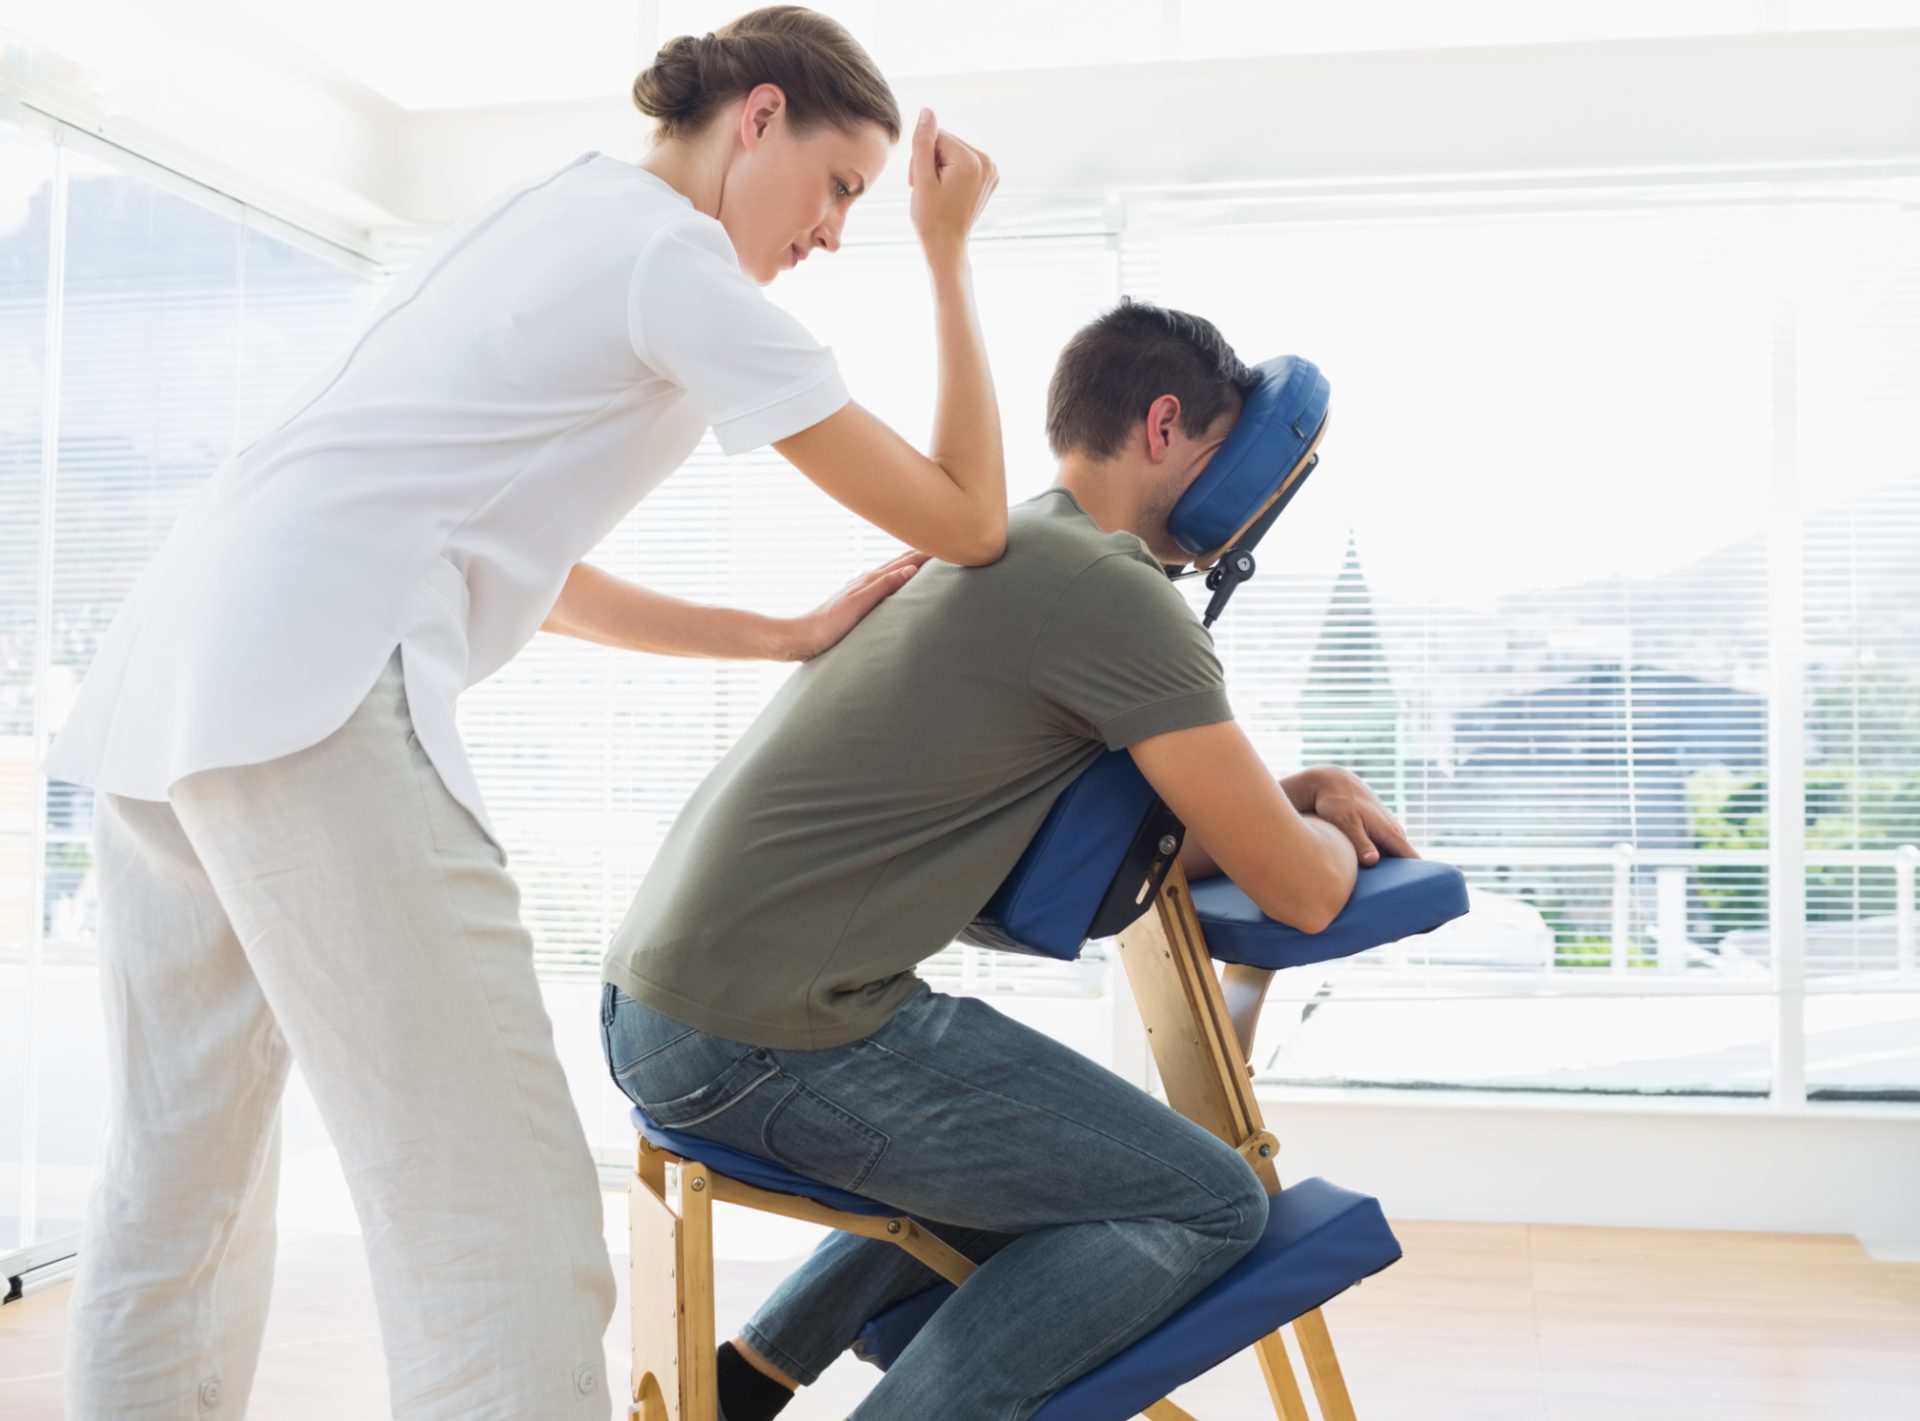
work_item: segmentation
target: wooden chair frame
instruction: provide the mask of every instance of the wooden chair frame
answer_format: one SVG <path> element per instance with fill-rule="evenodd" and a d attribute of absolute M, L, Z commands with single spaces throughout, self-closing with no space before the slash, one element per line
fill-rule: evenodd
<path fill-rule="evenodd" d="M 757 1189 L 655 1146 L 641 1137 L 629 1195 L 633 1364 L 632 1421 L 716 1421 L 716 1398 L 712 1204 L 723 1201 L 895 1243 L 956 1286 L 974 1272 L 974 1264 L 907 1216 L 849 1214 L 804 1198 Z M 1273 972 L 1230 964 L 1217 974 L 1182 871 L 1176 864 L 1157 895 L 1151 910 L 1118 937 L 1119 949 L 1170 1105 L 1241 1152 L 1272 1194 L 1280 1189 L 1276 1167 L 1277 1139 L 1266 1130 L 1251 1083 L 1250 1046 Z M 1317 1308 L 1291 1323 L 1324 1421 L 1355 1421 L 1352 1406 L 1323 1316 Z M 1278 1330 L 1253 1344 L 1279 1421 L 1313 1421 Z M 1197 1421 L 1192 1415 L 1164 1397 L 1141 1413 L 1152 1421 Z"/>

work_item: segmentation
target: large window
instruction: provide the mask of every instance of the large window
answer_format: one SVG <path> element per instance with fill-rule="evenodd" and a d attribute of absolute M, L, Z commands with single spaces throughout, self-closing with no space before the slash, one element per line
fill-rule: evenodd
<path fill-rule="evenodd" d="M 39 132 L 0 126 L 0 1250 L 73 1230 L 93 1167 L 106 1089 L 93 939 L 97 887 L 91 869 L 91 794 L 39 778 L 38 762 L 121 599 L 196 487 L 350 330 L 378 290 L 372 273 L 294 245 L 231 202 L 181 190 L 130 164 Z"/>
<path fill-rule="evenodd" d="M 1424 849 L 1468 869 L 1476 911 L 1436 935 L 1279 980 L 1255 1061 L 1269 1082 L 1662 1093 L 1920 1097 L 1920 987 L 1915 951 L 1920 782 L 1920 223 L 1909 194 L 1865 182 L 1460 193 L 1443 200 L 1194 198 L 1008 205 L 974 255 L 1017 500 L 1052 481 L 1041 418 L 1047 374 L 1066 336 L 1125 291 L 1211 316 L 1249 359 L 1294 351 L 1320 362 L 1336 390 L 1323 467 L 1261 550 L 1262 569 L 1217 629 L 1238 712 L 1277 771 L 1324 759 L 1355 765 L 1400 809 Z M 377 272 L 289 241 L 244 210 L 39 133 L 6 130 L 0 164 L 0 1017 L 0 1236 L 70 1227 L 92 1159 L 100 1089 L 87 794 L 40 780 L 35 767 L 114 608 L 186 499 L 256 421 L 345 338 L 374 296 Z M 789 672 L 786 667 L 638 657 L 545 636 L 462 703 L 462 725 L 520 881 L 561 1046 L 592 1134 L 612 1146 L 623 1132 L 589 1024 L 598 959 L 683 801 Z M 767 452 L 727 461 L 707 444 L 593 554 L 612 570 L 681 596 L 800 612 L 893 549 Z M 784 279 L 773 292 L 835 348 L 857 397 L 912 436 L 929 428 L 934 377 L 930 303 L 918 252 L 895 215 L 872 213 L 842 256 Z M 942 988 L 977 991 L 1104 1060 L 1140 1059 L 1130 1004 L 1102 944 L 1073 966 L 954 947 L 928 965 Z"/>
<path fill-rule="evenodd" d="M 1472 917 L 1396 949 L 1281 978 L 1256 1061 L 1275 1081 L 1759 1095 L 1801 1076 L 1817 1096 L 1920 1095 L 1920 979 L 1915 976 L 1913 883 L 1920 814 L 1920 444 L 1920 221 L 1900 193 L 1862 184 L 1554 194 L 1439 204 L 1178 205 L 1143 218 L 1128 273 L 1143 291 L 1216 318 L 1245 353 L 1299 350 L 1323 363 L 1336 392 L 1323 469 L 1263 549 L 1264 570 L 1223 621 L 1220 638 L 1241 712 L 1277 766 L 1332 759 L 1359 768 L 1398 807 L 1425 851 L 1466 867 L 1475 891 Z"/>
<path fill-rule="evenodd" d="M 1017 499 L 1051 481 L 1040 407 L 1053 356 L 1072 328 L 1125 291 L 1209 314 L 1250 358 L 1296 350 L 1322 363 L 1337 392 L 1323 468 L 1266 545 L 1262 570 L 1218 629 L 1238 711 L 1276 770 L 1327 759 L 1356 766 L 1397 806 L 1428 853 L 1463 864 L 1475 889 L 1473 917 L 1428 938 L 1279 982 L 1257 1055 L 1271 1082 L 1738 1095 L 1907 1096 L 1920 1092 L 1920 982 L 1914 971 L 1915 786 L 1920 786 L 1920 628 L 1914 621 L 1920 474 L 1914 451 L 1920 231 L 1898 194 L 1860 184 L 1488 194 L 1416 206 L 1390 202 L 1133 204 L 1121 232 L 1071 206 L 1005 223 L 975 259 Z M 549 976 L 588 976 L 680 803 L 786 673 L 786 668 L 645 661 L 542 641 L 469 699 L 464 715 L 538 922 Z M 708 446 L 597 554 L 621 573 L 697 598 L 796 611 L 890 548 L 767 454 L 727 462 Z M 836 349 L 858 398 L 910 433 L 928 427 L 933 385 L 929 304 L 912 244 L 872 239 L 774 289 Z M 1075 968 L 956 946 L 925 969 L 944 988 L 983 992 L 1108 1061 L 1126 1048 L 1128 1004 L 1099 945 Z M 1769 888 L 1782 872 L 1805 883 L 1788 932 Z M 560 683 L 568 686 L 565 733 L 543 733 Z M 1785 751 L 1797 781 L 1774 792 L 1772 758 Z"/>

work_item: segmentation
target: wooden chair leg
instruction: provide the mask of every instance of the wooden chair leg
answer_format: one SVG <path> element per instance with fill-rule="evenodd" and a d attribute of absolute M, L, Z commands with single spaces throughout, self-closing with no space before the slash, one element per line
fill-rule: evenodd
<path fill-rule="evenodd" d="M 1169 1400 L 1163 1399 L 1146 1408 L 1141 1414 L 1151 1421 L 1199 1421 L 1193 1415 Z"/>
<path fill-rule="evenodd" d="M 1120 955 L 1145 1024 L 1170 1106 L 1245 1153 L 1271 1193 L 1280 1188 L 1275 1162 L 1249 1148 L 1264 1137 L 1265 1124 L 1251 1084 L 1250 1050 L 1272 972 L 1231 966 L 1221 975 L 1213 965 L 1183 872 L 1176 866 L 1163 884 L 1152 910 L 1119 936 Z M 1353 1408 L 1322 1313 L 1317 1308 L 1292 1323 L 1323 1421 L 1355 1421 Z M 1275 1332 L 1254 1345 L 1280 1421 L 1311 1421 L 1281 1336 Z"/>
<path fill-rule="evenodd" d="M 1250 967 L 1240 964 L 1227 964 L 1220 975 L 1223 999 L 1238 1040 L 1242 1060 L 1251 1068 L 1254 1039 L 1269 987 L 1274 974 L 1273 970 Z"/>
<path fill-rule="evenodd" d="M 1317 1308 L 1294 1320 L 1293 1327 L 1324 1421 L 1355 1421 L 1355 1413 L 1322 1311 Z"/>
<path fill-rule="evenodd" d="M 632 1356 L 631 1415 L 638 1421 L 713 1421 L 717 1415 L 711 1178 L 704 1165 L 678 1161 L 669 1180 L 666 1160 L 643 1141 L 634 1179 L 629 1188 L 630 1274 Z"/>
<path fill-rule="evenodd" d="M 682 1389 L 681 1421 L 714 1421 L 718 1417 L 711 1176 L 704 1165 L 685 1161 L 679 1166 L 681 1227 L 679 1307 L 679 1366 Z"/>
<path fill-rule="evenodd" d="M 1151 910 L 1118 936 L 1118 947 L 1170 1106 L 1237 1149 L 1265 1130 L 1251 1083 L 1247 1055 L 1206 946 L 1183 872 L 1176 866 L 1164 882 Z M 1257 1158 L 1252 1165 L 1271 1194 L 1281 1187 L 1272 1158 Z"/>
<path fill-rule="evenodd" d="M 679 1260 L 681 1240 L 678 1217 L 669 1202 L 663 1159 L 641 1141 L 635 1175 L 629 1185 L 629 1237 L 632 1362 L 631 1383 L 632 1414 L 636 1421 L 674 1421 L 679 1409 Z"/>
<path fill-rule="evenodd" d="M 1253 1347 L 1279 1421 L 1311 1421 L 1305 1401 L 1284 1346 L 1281 1334 L 1276 1331 L 1260 1339 Z"/>

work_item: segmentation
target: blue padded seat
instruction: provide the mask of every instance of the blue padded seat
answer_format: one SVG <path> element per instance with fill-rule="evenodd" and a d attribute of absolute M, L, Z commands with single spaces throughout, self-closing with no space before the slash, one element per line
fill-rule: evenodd
<path fill-rule="evenodd" d="M 637 1107 L 630 1114 L 637 1131 L 656 1146 L 681 1157 L 707 1165 L 721 1175 L 766 1191 L 802 1196 L 843 1212 L 888 1218 L 903 1211 L 859 1195 L 828 1186 L 794 1172 L 777 1163 L 711 1141 L 660 1126 Z"/>
<path fill-rule="evenodd" d="M 1360 870 L 1348 902 L 1334 922 L 1320 934 L 1307 934 L 1266 917 L 1239 887 L 1225 876 L 1199 880 L 1190 885 L 1194 908 L 1202 924 L 1209 955 L 1216 960 L 1261 968 L 1280 969 L 1350 956 L 1373 947 L 1429 931 L 1468 912 L 1466 883 L 1458 868 L 1431 860 L 1386 858 Z"/>
<path fill-rule="evenodd" d="M 1401 1258 L 1401 1249 L 1375 1199 L 1310 1177 L 1271 1197 L 1265 1235 L 1236 1265 L 1155 1330 L 1055 1394 L 1036 1412 L 1032 1421 L 1122 1421 L 1289 1322 Z M 943 1282 L 910 1297 L 869 1321 L 855 1341 L 858 1354 L 886 1370 L 954 1289 Z"/>

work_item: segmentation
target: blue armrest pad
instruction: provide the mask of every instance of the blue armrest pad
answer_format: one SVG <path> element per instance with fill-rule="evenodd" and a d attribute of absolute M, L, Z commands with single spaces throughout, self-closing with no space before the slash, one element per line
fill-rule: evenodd
<path fill-rule="evenodd" d="M 1244 1258 L 1159 1327 L 1047 1399 L 1032 1421 L 1122 1421 L 1256 1341 L 1397 1260 L 1402 1252 L 1376 1200 L 1312 1177 L 1272 1196 L 1264 1236 Z M 857 1336 L 856 1352 L 885 1370 L 955 1290 L 943 1282 L 908 1298 L 869 1321 Z"/>
<path fill-rule="evenodd" d="M 1201 921 L 1210 956 L 1215 960 L 1276 969 L 1335 959 L 1429 931 L 1468 912 L 1465 878 L 1455 867 L 1430 860 L 1387 858 L 1360 871 L 1348 902 L 1334 922 L 1320 934 L 1306 934 L 1266 917 L 1238 886 L 1224 876 L 1199 880 L 1191 885 L 1193 904 Z"/>

